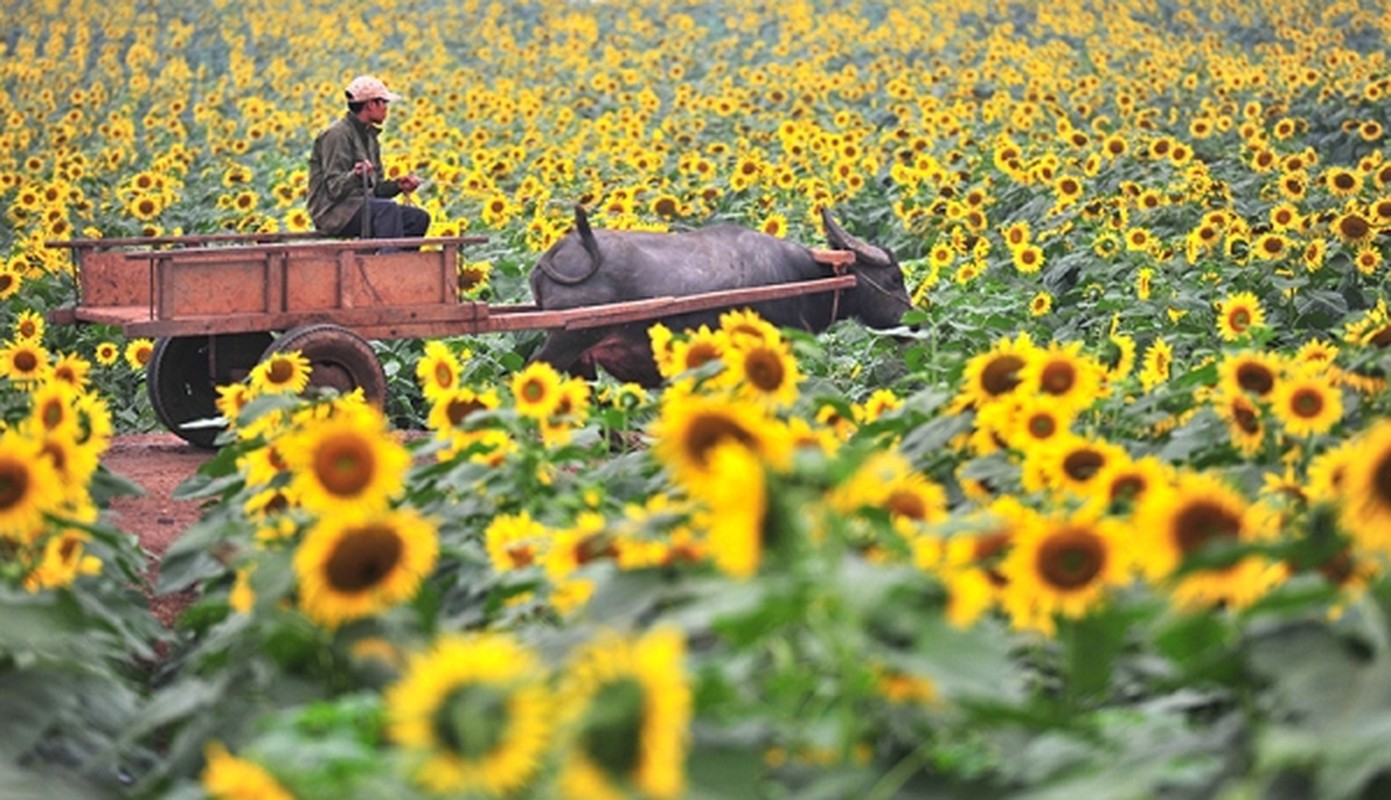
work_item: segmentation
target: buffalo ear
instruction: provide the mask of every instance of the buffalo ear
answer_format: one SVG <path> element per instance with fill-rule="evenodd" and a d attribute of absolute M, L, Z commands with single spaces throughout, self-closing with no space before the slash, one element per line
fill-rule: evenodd
<path fill-rule="evenodd" d="M 828 243 L 833 249 L 848 250 L 856 254 L 857 258 L 861 259 L 873 266 L 888 267 L 893 265 L 892 256 L 882 248 L 866 243 L 846 232 L 835 220 L 829 208 L 821 207 L 821 214 Z"/>

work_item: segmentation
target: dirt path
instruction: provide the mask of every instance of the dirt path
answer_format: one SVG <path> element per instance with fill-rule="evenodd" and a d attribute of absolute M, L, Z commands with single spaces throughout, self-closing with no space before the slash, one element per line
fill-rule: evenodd
<path fill-rule="evenodd" d="M 200 519 L 201 514 L 198 501 L 172 500 L 172 494 L 182 482 L 215 454 L 188 444 L 170 432 L 114 437 L 101 462 L 107 469 L 141 486 L 145 492 L 144 496 L 112 499 L 110 508 L 113 524 L 120 529 L 136 535 L 142 546 L 152 554 L 151 581 L 158 577 L 158 559 L 177 536 Z M 175 595 L 151 598 L 151 609 L 168 624 L 192 597 Z"/>

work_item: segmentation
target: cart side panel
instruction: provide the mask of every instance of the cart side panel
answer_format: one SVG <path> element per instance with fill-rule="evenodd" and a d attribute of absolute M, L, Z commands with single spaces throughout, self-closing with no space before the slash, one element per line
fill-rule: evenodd
<path fill-rule="evenodd" d="M 129 261 L 121 251 L 88 249 L 81 253 L 78 275 L 82 304 L 89 307 L 138 306 L 149 308 L 151 300 L 151 274 L 149 261 Z"/>
<path fill-rule="evenodd" d="M 339 307 L 341 291 L 339 280 L 339 261 L 332 253 L 316 254 L 303 253 L 295 255 L 285 267 L 285 308 L 276 310 L 304 311 L 334 309 Z"/>
<path fill-rule="evenodd" d="M 243 313 L 265 313 L 270 311 L 271 279 L 271 261 L 263 256 L 251 258 L 243 257 L 224 260 L 202 260 L 194 263 L 160 259 L 156 261 L 156 274 L 159 290 L 157 316 L 161 319 L 176 319 L 185 317 Z"/>
<path fill-rule="evenodd" d="M 445 257 L 454 254 L 447 250 L 366 254 L 355 257 L 356 274 L 344 281 L 345 307 L 391 306 L 407 306 L 458 303 L 457 277 L 452 260 Z"/>

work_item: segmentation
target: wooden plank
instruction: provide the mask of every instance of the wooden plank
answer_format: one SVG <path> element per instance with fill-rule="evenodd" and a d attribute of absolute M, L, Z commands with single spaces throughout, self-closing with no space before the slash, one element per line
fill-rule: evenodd
<path fill-rule="evenodd" d="M 137 323 L 148 322 L 153 320 L 150 308 L 146 305 L 134 306 L 76 307 L 71 309 L 73 318 L 77 321 L 90 323 L 114 325 L 123 327 Z"/>
<path fill-rule="evenodd" d="M 358 252 L 369 251 L 372 255 L 382 248 L 393 247 L 406 248 L 487 243 L 488 239 L 482 236 L 453 236 L 447 237 L 380 239 L 321 240 L 306 242 L 290 242 L 273 244 L 231 245 L 223 247 L 174 250 L 139 250 L 123 252 L 125 258 L 135 260 L 147 260 L 166 255 L 173 255 L 180 261 L 194 261 L 204 258 L 213 258 L 230 254 L 254 254 L 287 251 L 293 254 L 308 252 L 338 253 L 345 251 Z M 415 250 L 401 251 L 410 254 L 417 254 Z M 380 255 L 398 255 L 393 252 Z"/>
<path fill-rule="evenodd" d="M 127 260 L 118 252 L 95 251 L 74 253 L 78 260 L 77 279 L 79 296 L 81 305 L 97 307 L 137 305 L 149 305 L 151 298 L 151 265 L 147 263 L 134 263 Z"/>
<path fill-rule="evenodd" d="M 131 336 L 180 336 L 286 330 L 306 324 L 331 323 L 352 329 L 369 338 L 404 338 L 423 335 L 412 331 L 427 329 L 438 331 L 438 336 L 483 332 L 482 324 L 488 317 L 485 303 L 462 303 L 393 307 L 381 307 L 269 313 L 220 314 L 169 319 L 152 319 L 142 308 L 137 319 L 114 320 L 115 314 L 99 314 L 103 318 L 90 320 L 122 325 L 124 332 Z M 85 319 L 83 309 L 78 309 L 78 318 Z"/>
<path fill-rule="evenodd" d="M 56 249 L 76 249 L 99 250 L 135 246 L 172 245 L 178 246 L 244 242 L 262 243 L 299 241 L 330 238 L 317 231 L 299 232 L 236 233 L 212 234 L 91 238 L 83 238 L 45 241 L 45 247 Z"/>
<path fill-rule="evenodd" d="M 486 325 L 487 331 L 510 331 L 543 328 L 581 329 L 649 320 L 706 310 L 735 307 L 808 294 L 851 289 L 857 283 L 854 275 L 703 293 L 685 296 L 669 296 L 570 309 L 535 310 L 531 307 L 502 307 L 490 309 Z"/>

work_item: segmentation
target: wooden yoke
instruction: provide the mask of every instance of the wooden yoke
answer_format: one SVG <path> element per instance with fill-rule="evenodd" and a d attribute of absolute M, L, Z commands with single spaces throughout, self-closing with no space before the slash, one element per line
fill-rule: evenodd
<path fill-rule="evenodd" d="M 847 268 L 854 263 L 856 257 L 853 252 L 846 250 L 835 250 L 816 248 L 808 248 L 815 262 L 830 266 L 834 274 L 839 275 L 845 274 Z"/>

